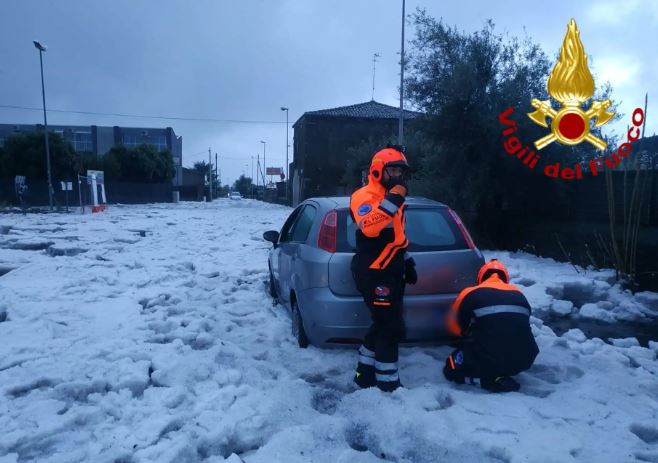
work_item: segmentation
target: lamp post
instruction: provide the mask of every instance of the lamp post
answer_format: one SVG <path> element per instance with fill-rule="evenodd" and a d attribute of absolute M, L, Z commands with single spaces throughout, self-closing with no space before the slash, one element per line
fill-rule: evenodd
<path fill-rule="evenodd" d="M 285 107 L 281 107 L 281 110 L 286 112 L 286 204 L 289 205 L 289 194 L 288 190 L 289 184 L 289 165 L 288 150 L 289 146 L 288 137 L 288 128 L 289 124 L 288 120 L 289 116 L 289 108 Z"/>
<path fill-rule="evenodd" d="M 43 69 L 43 62 L 42 55 L 48 48 L 38 41 L 33 41 L 34 45 L 39 51 L 41 75 L 44 122 L 44 132 L 47 168 L 49 202 L 50 210 L 53 211 L 53 192 L 51 172 L 51 168 L 49 148 L 48 131 L 46 110 L 45 89 Z"/>
<path fill-rule="evenodd" d="M 400 65 L 400 94 L 399 117 L 399 123 L 398 144 L 403 146 L 404 142 L 404 132 L 403 109 L 404 85 L 404 44 L 405 22 L 405 0 L 402 0 L 402 15 L 401 38 Z"/>
<path fill-rule="evenodd" d="M 264 177 L 264 186 L 266 189 L 267 185 L 266 179 L 267 173 L 266 175 L 267 168 L 265 159 L 266 147 L 266 142 L 261 140 L 260 143 L 264 144 L 263 145 L 263 157 Z"/>

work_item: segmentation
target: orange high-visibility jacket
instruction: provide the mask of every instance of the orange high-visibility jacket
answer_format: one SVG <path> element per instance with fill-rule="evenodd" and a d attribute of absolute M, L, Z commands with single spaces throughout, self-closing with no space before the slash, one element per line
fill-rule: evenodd
<path fill-rule="evenodd" d="M 528 301 L 517 286 L 504 282 L 497 274 L 493 274 L 479 285 L 468 287 L 462 290 L 452 305 L 448 316 L 447 325 L 450 332 L 458 336 L 462 335 L 467 331 L 479 310 L 490 310 L 495 309 L 491 315 L 501 314 L 516 313 L 523 315 L 527 318 L 532 311 Z"/>
<path fill-rule="evenodd" d="M 479 285 L 464 289 L 455 301 L 449 314 L 448 327 L 453 334 L 460 335 L 468 335 L 471 339 L 468 347 L 478 360 L 485 363 L 495 370 L 497 375 L 515 375 L 531 366 L 539 351 L 538 347 L 534 339 L 530 323 L 531 306 L 519 288 L 500 279 L 498 275 L 494 274 Z"/>
<path fill-rule="evenodd" d="M 392 265 L 401 267 L 404 261 L 404 252 L 408 245 L 404 228 L 405 224 L 404 211 L 405 205 L 398 206 L 386 198 L 386 189 L 370 175 L 368 184 L 352 194 L 350 201 L 350 210 L 356 229 L 357 258 L 362 265 L 367 265 L 372 270 L 383 270 Z"/>

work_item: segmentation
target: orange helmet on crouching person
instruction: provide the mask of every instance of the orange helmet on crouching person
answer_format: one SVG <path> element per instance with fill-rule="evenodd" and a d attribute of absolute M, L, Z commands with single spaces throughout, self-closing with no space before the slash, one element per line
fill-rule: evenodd
<path fill-rule="evenodd" d="M 373 180 L 381 183 L 384 169 L 388 167 L 401 167 L 406 171 L 408 167 L 407 159 L 403 153 L 404 148 L 399 146 L 389 146 L 375 153 L 372 159 L 369 171 L 369 173 Z"/>
<path fill-rule="evenodd" d="M 478 285 L 494 274 L 498 274 L 498 275 L 505 283 L 509 283 L 509 275 L 508 271 L 505 266 L 501 262 L 496 259 L 491 259 L 490 261 L 484 264 L 481 268 L 478 273 L 477 280 Z"/>

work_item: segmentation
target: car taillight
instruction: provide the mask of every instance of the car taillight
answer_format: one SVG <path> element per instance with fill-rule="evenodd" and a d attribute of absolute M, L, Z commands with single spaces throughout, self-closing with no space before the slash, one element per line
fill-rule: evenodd
<path fill-rule="evenodd" d="M 337 212 L 334 210 L 327 213 L 324 217 L 322 221 L 318 239 L 318 247 L 331 253 L 336 253 L 337 229 Z"/>
<path fill-rule="evenodd" d="M 448 209 L 451 216 L 454 220 L 462 234 L 467 244 L 470 249 L 474 249 L 475 247 L 474 243 L 469 233 L 463 223 L 459 217 L 452 209 Z"/>

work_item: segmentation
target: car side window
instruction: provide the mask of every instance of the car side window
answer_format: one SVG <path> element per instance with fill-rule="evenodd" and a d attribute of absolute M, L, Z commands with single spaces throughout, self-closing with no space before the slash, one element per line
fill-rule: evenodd
<path fill-rule="evenodd" d="M 286 242 L 290 241 L 291 235 L 291 231 L 292 227 L 300 212 L 304 206 L 300 206 L 292 212 L 284 224 L 281 230 L 279 241 L 279 243 Z"/>
<path fill-rule="evenodd" d="M 292 228 L 291 242 L 305 242 L 311 229 L 315 219 L 317 211 L 315 207 L 310 205 L 306 205 L 299 215 Z"/>

